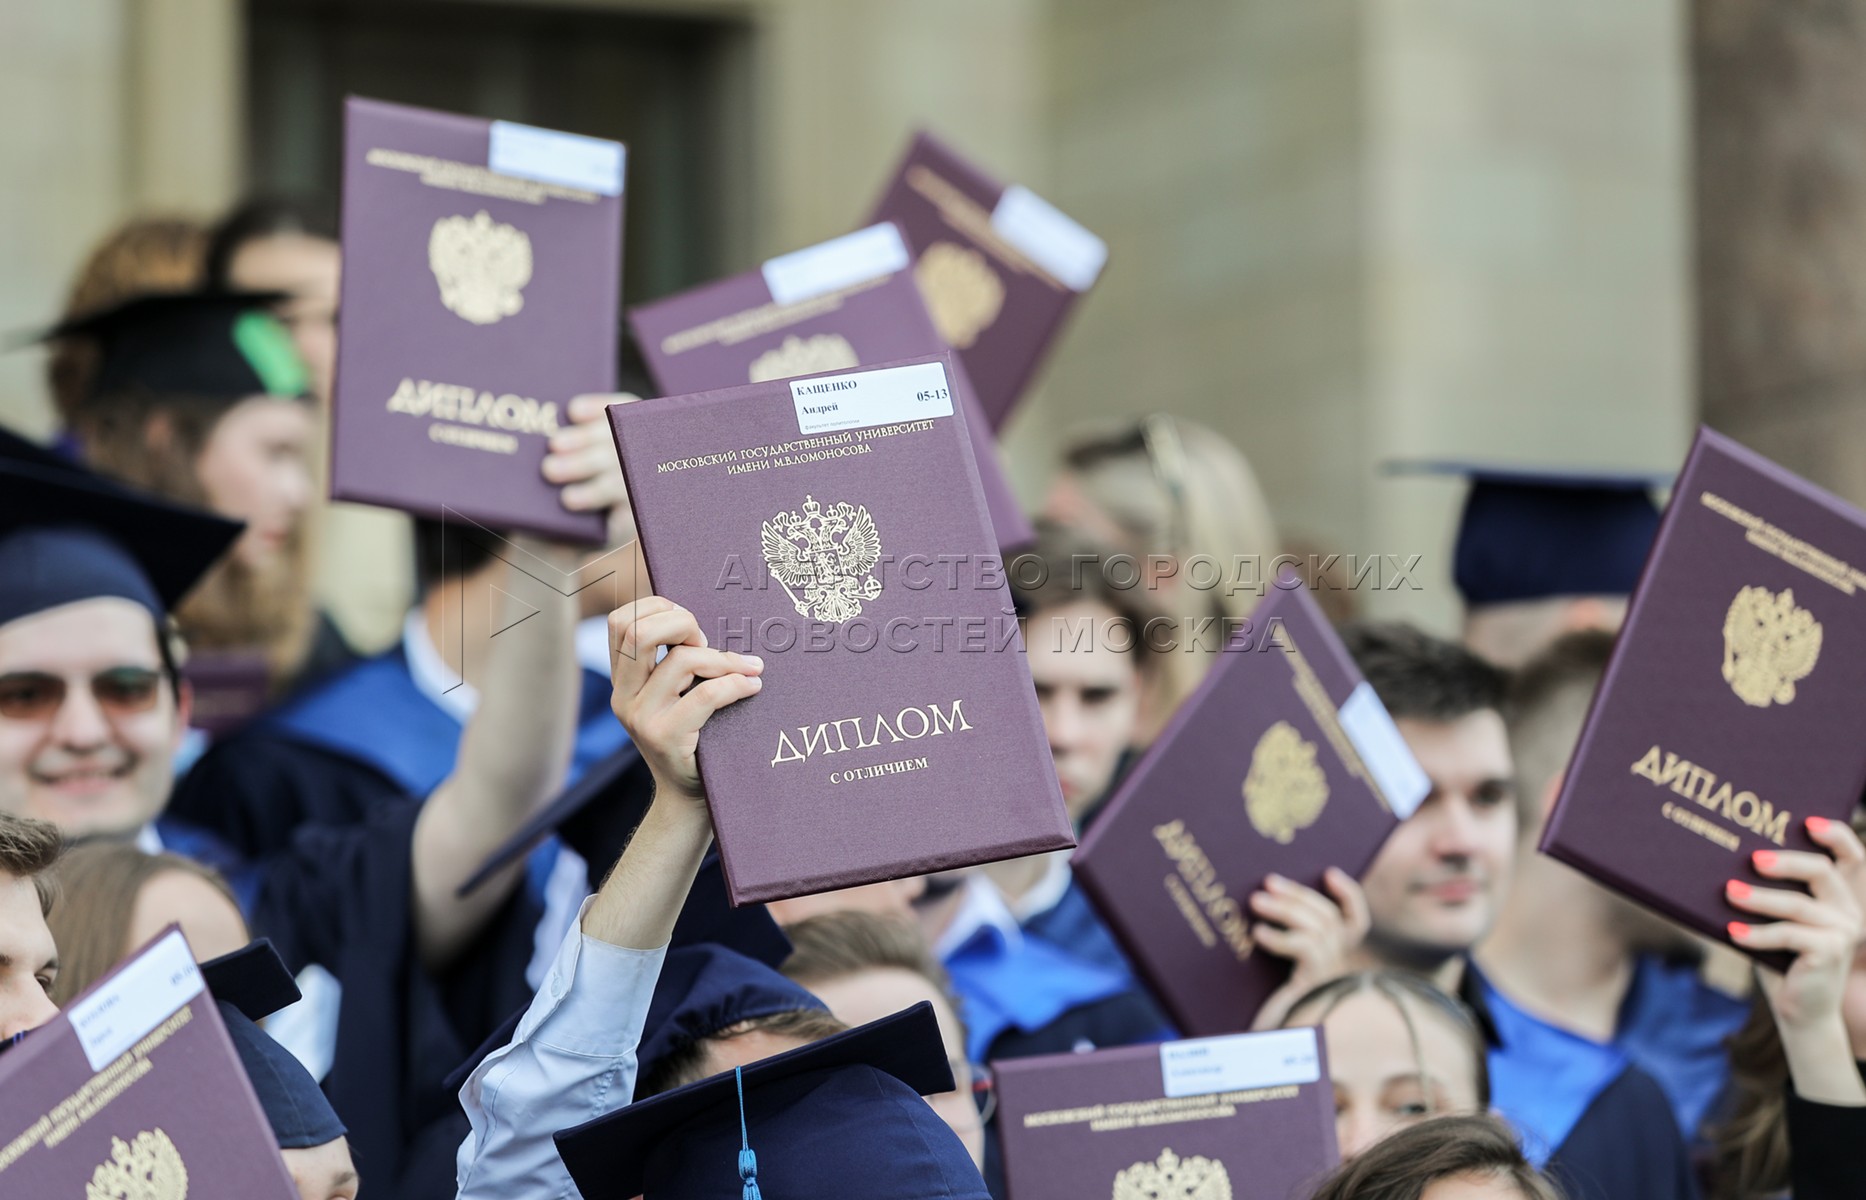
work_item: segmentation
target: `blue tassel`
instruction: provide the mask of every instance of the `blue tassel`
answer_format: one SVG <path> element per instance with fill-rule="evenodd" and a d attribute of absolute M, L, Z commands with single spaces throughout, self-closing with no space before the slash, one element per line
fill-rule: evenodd
<path fill-rule="evenodd" d="M 745 1117 L 742 1072 L 740 1068 L 734 1067 L 735 1083 L 737 1087 L 739 1112 L 741 1127 L 741 1147 L 738 1157 L 738 1170 L 742 1183 L 742 1200 L 763 1200 L 757 1181 L 757 1161 L 755 1152 L 749 1147 Z"/>

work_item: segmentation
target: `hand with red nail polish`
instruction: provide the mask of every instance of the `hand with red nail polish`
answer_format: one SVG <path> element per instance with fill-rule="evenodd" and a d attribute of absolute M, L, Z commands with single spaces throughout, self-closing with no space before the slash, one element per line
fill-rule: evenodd
<path fill-rule="evenodd" d="M 1760 966 L 1759 982 L 1776 1020 L 1796 1093 L 1813 1102 L 1841 1105 L 1866 1105 L 1866 1087 L 1859 1075 L 1842 1006 L 1850 973 L 1866 926 L 1862 893 L 1866 891 L 1866 849 L 1847 824 L 1810 818 L 1807 833 L 1826 853 L 1765 849 L 1752 854 L 1751 862 L 1758 875 L 1785 886 L 1761 886 L 1732 878 L 1725 886 L 1726 901 L 1733 907 L 1762 920 L 1729 922 L 1730 940 L 1745 951 L 1784 953 L 1792 957 L 1786 973 Z"/>

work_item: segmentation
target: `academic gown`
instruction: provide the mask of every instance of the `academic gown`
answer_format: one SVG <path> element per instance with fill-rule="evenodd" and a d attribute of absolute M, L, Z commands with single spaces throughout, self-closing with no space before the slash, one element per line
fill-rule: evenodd
<path fill-rule="evenodd" d="M 178 785 L 169 812 L 220 837 L 249 858 L 262 859 L 286 849 L 298 829 L 307 825 L 354 826 L 382 806 L 424 799 L 454 769 L 463 725 L 422 692 L 414 679 L 401 646 L 355 666 L 211 747 Z M 569 782 L 628 742 L 610 707 L 610 680 L 585 669 Z M 548 847 L 529 864 L 535 893 L 551 864 Z"/>
<path fill-rule="evenodd" d="M 1790 1085 L 1786 1112 L 1791 1154 L 1792 1200 L 1858 1200 L 1866 1195 L 1866 1157 L 1860 1150 L 1866 1143 L 1866 1107 L 1841 1107 L 1810 1102 L 1796 1095 Z M 1860 1063 L 1862 1076 L 1866 1078 L 1866 1063 Z"/>
<path fill-rule="evenodd" d="M 434 976 L 422 968 L 414 941 L 411 849 L 418 806 L 396 803 L 349 827 L 306 826 L 287 851 L 268 860 L 251 919 L 255 935 L 270 937 L 294 974 L 314 963 L 329 971 L 342 986 L 335 1059 L 323 1087 L 348 1130 L 351 1150 L 368 1195 L 378 1200 L 441 1200 L 454 1195 L 454 1155 L 469 1126 L 446 1081 L 449 1074 L 511 1011 L 527 1002 L 532 991 L 523 978 L 540 910 L 521 887 L 447 971 Z"/>
<path fill-rule="evenodd" d="M 1467 963 L 1460 995 L 1478 1015 L 1491 1047 L 1487 1057 L 1494 1106 L 1522 1135 L 1526 1157 L 1562 1182 L 1569 1200 L 1693 1200 L 1697 1195 L 1688 1146 L 1676 1123 L 1665 1092 L 1614 1043 L 1602 1044 L 1554 1027 L 1518 1009 L 1485 979 L 1474 963 Z"/>
<path fill-rule="evenodd" d="M 1740 1030 L 1748 1018 L 1751 1001 L 1727 995 L 1702 982 L 1697 963 L 1642 955 L 1636 960 L 1634 979 L 1622 1004 L 1615 1043 L 1664 1090 L 1677 1123 L 1688 1140 L 1699 1138 L 1713 1106 L 1729 1083 L 1728 1040 Z"/>
<path fill-rule="evenodd" d="M 1024 933 L 1063 951 L 1075 959 L 1118 974 L 1125 983 L 1128 997 L 1117 1008 L 1124 1026 L 1163 1031 L 1159 1036 L 1168 1038 L 1176 1036 L 1169 1019 L 1137 975 L 1131 963 L 1085 893 L 1072 878 L 1056 904 L 1023 920 Z M 1017 1057 L 1007 1053 L 1000 1057 Z"/>

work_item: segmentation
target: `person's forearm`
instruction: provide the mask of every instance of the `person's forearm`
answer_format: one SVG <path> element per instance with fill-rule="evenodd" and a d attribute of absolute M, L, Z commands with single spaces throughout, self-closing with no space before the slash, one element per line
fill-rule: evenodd
<path fill-rule="evenodd" d="M 1780 1025 L 1779 1030 L 1793 1088 L 1797 1095 L 1814 1103 L 1840 1107 L 1866 1107 L 1866 1089 L 1855 1061 L 1844 1022 L 1836 1013 L 1832 1019 L 1818 1022 L 1808 1027 Z"/>
<path fill-rule="evenodd" d="M 582 931 L 587 937 L 628 949 L 651 950 L 666 945 L 712 839 L 711 819 L 704 806 L 682 797 L 656 797 L 624 853 L 582 917 Z"/>
<path fill-rule="evenodd" d="M 484 679 L 474 681 L 481 700 L 464 731 L 453 771 L 428 799 L 415 833 L 414 861 L 417 937 L 424 961 L 431 966 L 446 962 L 507 898 L 524 870 L 521 861 L 465 898 L 455 895 L 460 884 L 519 827 L 526 817 L 562 786 L 576 729 L 580 667 L 574 654 L 575 598 L 548 593 L 534 614 L 496 635 L 485 660 Z"/>

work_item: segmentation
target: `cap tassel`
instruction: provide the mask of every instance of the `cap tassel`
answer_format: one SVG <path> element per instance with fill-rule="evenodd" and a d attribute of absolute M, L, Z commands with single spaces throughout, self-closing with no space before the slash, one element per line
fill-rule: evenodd
<path fill-rule="evenodd" d="M 741 1127 L 741 1147 L 738 1158 L 738 1170 L 742 1183 L 742 1200 L 763 1200 L 757 1181 L 757 1165 L 756 1154 L 749 1146 L 745 1117 L 742 1072 L 740 1068 L 735 1066 L 734 1071 L 738 1095 L 738 1102 Z"/>

